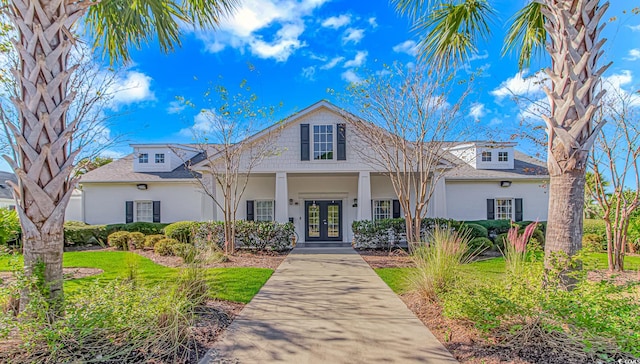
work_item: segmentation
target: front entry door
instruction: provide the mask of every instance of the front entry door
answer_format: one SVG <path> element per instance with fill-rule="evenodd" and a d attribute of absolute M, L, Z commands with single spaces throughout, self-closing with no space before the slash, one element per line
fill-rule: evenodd
<path fill-rule="evenodd" d="M 341 225 L 342 201 L 305 201 L 305 218 L 306 224 L 305 241 L 342 241 L 342 229 Z"/>

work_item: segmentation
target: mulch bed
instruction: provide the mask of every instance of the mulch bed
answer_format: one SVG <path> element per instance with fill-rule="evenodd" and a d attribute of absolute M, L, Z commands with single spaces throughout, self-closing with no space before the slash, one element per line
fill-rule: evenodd
<path fill-rule="evenodd" d="M 381 250 L 356 250 L 360 255 L 373 269 L 384 268 L 396 268 L 413 267 L 414 264 L 409 255 L 401 249 L 391 251 Z"/>
<path fill-rule="evenodd" d="M 250 267 L 266 268 L 274 270 L 281 264 L 288 254 L 288 252 L 237 251 L 234 255 L 230 256 L 228 261 L 224 262 L 211 262 L 204 265 L 208 268 Z M 180 257 L 170 256 L 161 256 L 155 253 L 151 250 L 138 250 L 131 251 L 146 257 L 158 264 L 170 267 L 183 267 L 184 263 Z"/>

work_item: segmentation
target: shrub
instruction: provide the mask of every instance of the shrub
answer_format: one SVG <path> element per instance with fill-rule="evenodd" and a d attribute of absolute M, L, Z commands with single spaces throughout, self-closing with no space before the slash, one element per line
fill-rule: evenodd
<path fill-rule="evenodd" d="M 468 232 L 462 231 L 457 231 L 449 228 L 435 227 L 428 236 L 426 243 L 416 248 L 412 256 L 416 266 L 414 273 L 410 277 L 410 281 L 417 292 L 427 299 L 432 301 L 436 301 L 439 295 L 444 293 L 448 290 L 453 289 L 459 277 L 459 267 L 463 264 L 468 262 L 471 257 L 467 254 L 469 237 Z"/>
<path fill-rule="evenodd" d="M 120 224 L 114 224 L 106 225 L 106 229 L 108 234 L 118 231 L 140 232 L 146 235 L 161 234 L 163 233 L 163 229 L 169 224 L 162 223 L 140 222 L 132 222 L 134 223 Z"/>
<path fill-rule="evenodd" d="M 405 219 L 401 218 L 395 219 L 385 219 L 373 221 L 368 220 L 354 221 L 352 225 L 352 229 L 354 233 L 354 247 L 360 249 L 365 249 L 369 248 L 378 249 L 387 249 L 393 245 L 398 245 L 402 243 L 406 243 L 406 228 Z M 421 240 L 425 239 L 429 232 L 438 227 L 444 228 L 445 227 L 456 229 L 460 227 L 461 223 L 457 221 L 449 219 L 433 218 L 426 218 L 421 221 Z"/>
<path fill-rule="evenodd" d="M 130 233 L 125 231 L 118 231 L 120 232 L 115 232 L 109 235 L 108 238 L 108 242 L 109 246 L 115 247 L 119 249 L 126 250 L 128 250 L 129 247 Z"/>
<path fill-rule="evenodd" d="M 167 256 L 174 255 L 173 247 L 177 244 L 180 244 L 180 242 L 174 239 L 166 238 L 159 241 L 155 244 L 154 249 L 155 253 L 156 253 L 162 256 Z"/>
<path fill-rule="evenodd" d="M 493 247 L 497 250 L 504 252 L 507 239 L 507 233 L 502 233 L 497 236 L 494 241 Z"/>
<path fill-rule="evenodd" d="M 191 237 L 194 226 L 198 223 L 190 221 L 182 221 L 180 222 L 176 222 L 169 225 L 164 228 L 164 232 L 167 238 L 171 238 L 187 244 L 191 243 Z"/>
<path fill-rule="evenodd" d="M 183 259 L 184 263 L 194 263 L 197 253 L 197 249 L 192 245 L 184 243 L 177 243 L 172 246 L 173 255 L 177 256 Z"/>
<path fill-rule="evenodd" d="M 490 236 L 496 236 L 500 234 L 506 233 L 511 227 L 511 220 L 477 220 L 475 221 L 465 221 L 464 224 L 476 224 L 482 226 L 487 229 Z"/>
<path fill-rule="evenodd" d="M 236 232 L 236 248 L 241 249 L 248 249 L 278 251 L 286 250 L 291 248 L 291 237 L 294 231 L 294 226 L 291 222 L 283 224 L 274 222 L 237 221 L 235 226 Z M 224 248 L 224 223 L 217 221 L 194 223 L 192 240 L 197 248 L 204 248 L 213 244 L 220 248 Z"/>
<path fill-rule="evenodd" d="M 4 208 L 0 208 L 0 244 L 7 244 L 8 242 L 17 240 L 20 234 L 21 230 L 20 222 L 16 211 Z"/>
<path fill-rule="evenodd" d="M 604 220 L 596 219 L 583 219 L 583 234 L 596 234 L 600 236 L 604 239 L 606 239 L 606 226 Z"/>
<path fill-rule="evenodd" d="M 161 234 L 156 234 L 152 235 L 147 235 L 145 238 L 144 244 L 144 248 L 148 248 L 153 249 L 156 243 L 161 240 L 166 238 L 165 237 L 165 236 Z"/>
<path fill-rule="evenodd" d="M 80 222 L 74 221 L 70 221 L 64 223 L 64 236 L 65 244 L 70 245 L 98 244 L 102 245 L 107 242 L 108 238 L 105 225 L 90 225 Z"/>
<path fill-rule="evenodd" d="M 143 247 L 146 239 L 144 234 L 140 232 L 133 232 L 129 233 L 129 248 L 139 249 Z"/>
<path fill-rule="evenodd" d="M 468 244 L 470 252 L 476 252 L 480 253 L 493 247 L 493 242 L 489 239 L 485 237 L 478 237 L 471 239 Z"/>
<path fill-rule="evenodd" d="M 466 229 L 469 230 L 469 234 L 471 238 L 488 238 L 488 229 L 481 225 L 477 224 L 470 223 L 466 223 L 462 225 L 462 229 Z"/>
<path fill-rule="evenodd" d="M 603 253 L 606 249 L 606 239 L 604 239 L 598 234 L 591 233 L 587 233 L 583 235 L 582 240 L 583 249 L 588 252 L 597 253 Z"/>

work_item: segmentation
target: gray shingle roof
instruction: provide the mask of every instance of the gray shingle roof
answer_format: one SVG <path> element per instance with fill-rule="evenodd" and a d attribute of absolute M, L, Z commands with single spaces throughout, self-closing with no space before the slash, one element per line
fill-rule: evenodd
<path fill-rule="evenodd" d="M 5 199 L 13 199 L 13 196 L 11 187 L 7 184 L 6 183 L 7 180 L 11 181 L 17 184 L 17 178 L 14 173 L 0 171 L 0 198 Z"/>
<path fill-rule="evenodd" d="M 150 182 L 167 180 L 186 179 L 193 179 L 194 175 L 184 164 L 170 172 L 133 172 L 133 153 L 122 158 L 89 172 L 81 177 L 80 183 L 91 182 Z M 187 162 L 187 165 L 193 165 L 203 160 L 205 157 L 204 153 L 200 153 Z M 195 174 L 199 177 L 201 175 Z"/>
<path fill-rule="evenodd" d="M 527 155 L 519 151 L 515 151 L 514 156 L 514 169 L 476 169 L 454 156 L 458 161 L 457 166 L 446 172 L 445 178 L 449 180 L 480 179 L 545 179 L 549 177 L 546 163 L 542 161 Z"/>

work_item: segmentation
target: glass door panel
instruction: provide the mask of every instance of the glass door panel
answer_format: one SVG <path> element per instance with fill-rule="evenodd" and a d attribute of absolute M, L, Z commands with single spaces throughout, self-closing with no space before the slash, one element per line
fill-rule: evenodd
<path fill-rule="evenodd" d="M 327 209 L 327 238 L 340 238 L 340 206 L 336 204 L 328 204 Z"/>
<path fill-rule="evenodd" d="M 320 205 L 314 203 L 308 204 L 307 209 L 307 222 L 308 238 L 320 238 L 321 234 L 320 233 Z"/>

